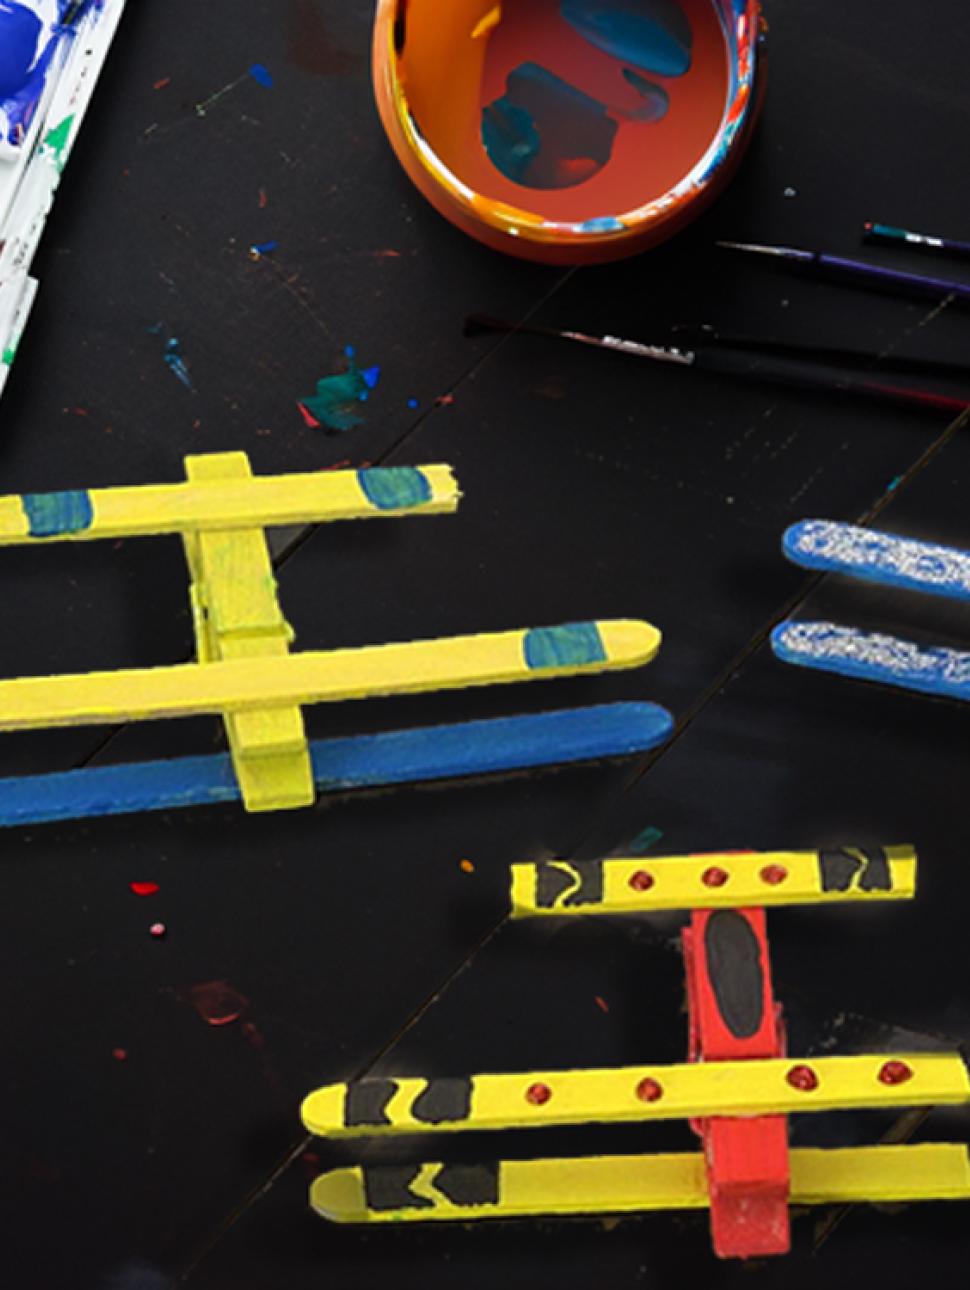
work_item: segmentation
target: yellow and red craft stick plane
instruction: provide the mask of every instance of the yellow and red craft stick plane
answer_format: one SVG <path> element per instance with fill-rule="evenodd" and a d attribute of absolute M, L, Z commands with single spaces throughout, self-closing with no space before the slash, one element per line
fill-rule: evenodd
<path fill-rule="evenodd" d="M 829 1111 L 957 1104 L 970 1102 L 968 1071 L 959 1054 L 893 1052 L 808 1058 L 787 1056 L 780 1010 L 773 993 L 765 912 L 766 906 L 903 899 L 914 896 L 917 858 L 911 847 L 845 848 L 812 852 L 740 853 L 513 865 L 513 917 L 635 913 L 680 909 L 692 911 L 683 935 L 689 1022 L 688 1062 L 680 1065 L 480 1075 L 457 1079 L 381 1078 L 323 1087 L 305 1099 L 302 1121 L 312 1133 L 330 1138 L 688 1119 L 704 1148 L 693 1153 L 344 1168 L 323 1174 L 311 1186 L 311 1204 L 321 1216 L 339 1222 L 458 1220 L 553 1215 L 588 1215 L 710 1208 L 714 1249 L 721 1258 L 784 1254 L 790 1247 L 789 1205 L 970 1199 L 970 1160 L 966 1146 L 936 1143 L 816 1149 L 788 1147 L 788 1115 Z"/>
<path fill-rule="evenodd" d="M 292 632 L 281 611 L 265 527 L 356 519 L 438 515 L 456 511 L 460 494 L 450 466 L 438 465 L 254 477 L 244 452 L 188 457 L 186 483 L 0 497 L 0 545 L 170 534 L 181 535 L 191 577 L 190 597 L 197 648 L 196 662 L 147 669 L 0 680 L 0 732 L 213 714 L 224 718 L 231 754 L 91 769 L 0 781 L 0 826 L 242 799 L 249 812 L 306 807 L 323 791 L 468 775 L 636 753 L 663 743 L 673 726 L 671 715 L 653 703 L 627 703 L 309 743 L 304 730 L 303 705 L 595 673 L 641 666 L 656 656 L 662 636 L 651 624 L 639 620 L 601 621 L 354 649 L 290 653 Z"/>

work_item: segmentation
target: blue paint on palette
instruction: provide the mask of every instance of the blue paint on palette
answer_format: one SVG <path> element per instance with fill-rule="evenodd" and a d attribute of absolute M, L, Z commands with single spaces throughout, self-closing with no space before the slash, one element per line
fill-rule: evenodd
<path fill-rule="evenodd" d="M 371 468 L 358 471 L 358 482 L 367 499 L 377 508 L 384 511 L 415 508 L 426 504 L 431 501 L 433 494 L 429 481 L 419 469 L 411 467 L 393 468 Z"/>
<path fill-rule="evenodd" d="M 597 623 L 587 622 L 548 628 L 532 629 L 525 634 L 524 641 L 525 662 L 530 669 L 536 670 L 587 665 L 607 661 L 607 655 Z"/>
<path fill-rule="evenodd" d="M 649 703 L 617 703 L 587 708 L 355 737 L 310 742 L 314 779 L 320 791 L 331 792 L 465 777 L 634 755 L 663 744 L 672 732 L 673 719 L 664 709 Z M 241 797 L 229 755 L 220 754 L 0 780 L 0 827 L 6 827 L 237 802 Z"/>
<path fill-rule="evenodd" d="M 970 551 L 906 538 L 839 522 L 808 519 L 790 527 L 783 536 L 783 551 L 788 559 L 801 567 L 853 576 L 863 580 L 966 601 L 970 600 Z"/>
<path fill-rule="evenodd" d="M 482 119 L 482 142 L 491 161 L 504 176 L 516 183 L 536 189 L 561 189 L 583 183 L 601 170 L 610 159 L 618 127 L 603 104 L 532 61 L 516 68 L 507 78 L 505 95 L 484 108 Z"/>
<path fill-rule="evenodd" d="M 29 527 L 29 536 L 40 539 L 85 531 L 91 526 L 94 516 L 93 506 L 89 492 L 85 490 L 77 490 L 44 494 L 24 494 L 21 499 Z"/>
<path fill-rule="evenodd" d="M 14 158 L 27 135 L 59 50 L 65 41 L 74 39 L 74 30 L 91 9 L 100 9 L 103 0 L 11 0 L 0 0 L 0 162 Z"/>
<path fill-rule="evenodd" d="M 561 15 L 577 32 L 598 49 L 643 71 L 667 77 L 680 77 L 690 69 L 692 54 L 692 33 L 688 18 L 676 0 L 561 0 Z"/>
<path fill-rule="evenodd" d="M 921 646 L 914 642 L 824 622 L 786 622 L 772 632 L 772 649 L 777 657 L 787 663 L 857 679 L 970 702 L 970 653 L 941 647 Z"/>

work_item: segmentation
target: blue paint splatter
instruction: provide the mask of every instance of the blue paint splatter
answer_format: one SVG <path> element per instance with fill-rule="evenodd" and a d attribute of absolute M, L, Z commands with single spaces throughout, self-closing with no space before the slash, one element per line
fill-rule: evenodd
<path fill-rule="evenodd" d="M 692 35 L 689 19 L 675 0 L 561 0 L 561 15 L 585 40 L 604 52 L 644 71 L 675 78 L 684 75 L 691 67 Z"/>
<path fill-rule="evenodd" d="M 626 227 L 623 221 L 613 215 L 593 218 L 583 221 L 579 227 L 582 232 L 604 232 L 621 231 Z"/>
<path fill-rule="evenodd" d="M 272 240 L 254 244 L 250 247 L 250 254 L 253 258 L 257 259 L 264 255 L 268 255 L 272 253 L 277 249 L 279 244 L 277 240 Z"/>
<path fill-rule="evenodd" d="M 165 363 L 181 383 L 191 390 L 193 386 L 189 370 L 182 355 L 178 339 L 173 337 L 167 342 L 164 355 Z"/>
<path fill-rule="evenodd" d="M 43 494 L 24 494 L 21 499 L 24 512 L 28 521 L 30 537 L 45 538 L 84 531 L 90 527 L 94 517 L 93 507 L 90 495 L 85 489 Z"/>
<path fill-rule="evenodd" d="M 639 856 L 644 854 L 657 844 L 664 836 L 663 831 L 653 826 L 648 826 L 634 837 L 627 849 L 631 856 Z"/>
<path fill-rule="evenodd" d="M 358 471 L 358 481 L 363 492 L 370 502 L 380 510 L 410 509 L 426 504 L 432 500 L 433 494 L 429 481 L 420 470 L 410 467 L 395 468 L 372 468 Z"/>
<path fill-rule="evenodd" d="M 407 407 L 412 410 L 416 410 L 419 406 L 419 401 L 415 398 L 410 398 L 407 402 Z"/>
<path fill-rule="evenodd" d="M 504 176 L 516 183 L 536 189 L 562 189 L 583 183 L 601 170 L 609 161 L 618 127 L 604 105 L 536 63 L 522 64 L 507 77 L 505 96 L 484 107 L 482 119 L 482 142 L 491 161 Z"/>
<path fill-rule="evenodd" d="M 527 666 L 534 670 L 578 666 L 606 662 L 607 655 L 597 623 L 587 622 L 549 628 L 533 629 L 526 633 L 524 639 L 524 655 Z"/>
<path fill-rule="evenodd" d="M 260 63 L 254 63 L 249 69 L 249 75 L 259 84 L 265 88 L 272 88 L 274 83 L 272 74 L 266 66 Z"/>
<path fill-rule="evenodd" d="M 365 422 L 358 405 L 365 403 L 380 381 L 381 367 L 375 366 L 359 369 L 356 362 L 356 352 L 353 346 L 347 346 L 344 351 L 350 368 L 346 373 L 324 378 L 318 381 L 316 394 L 300 400 L 299 405 L 305 416 L 309 413 L 310 421 L 334 431 L 345 432 Z"/>

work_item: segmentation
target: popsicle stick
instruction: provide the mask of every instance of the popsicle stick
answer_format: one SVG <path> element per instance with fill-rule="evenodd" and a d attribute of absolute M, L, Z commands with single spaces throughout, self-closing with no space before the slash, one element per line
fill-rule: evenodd
<path fill-rule="evenodd" d="M 326 1173 L 315 1179 L 310 1191 L 311 1205 L 321 1217 L 340 1223 L 374 1223 L 403 1221 L 505 1219 L 532 1216 L 616 1214 L 706 1208 L 709 1202 L 702 1153 L 504 1161 L 477 1165 L 427 1164 L 346 1168 Z M 886 1204 L 970 1199 L 970 1159 L 965 1145 L 935 1143 L 834 1149 L 798 1148 L 791 1150 L 791 1204 L 805 1206 L 869 1202 Z"/>
<path fill-rule="evenodd" d="M 717 1116 L 751 1116 L 868 1108 L 965 1103 L 970 1100 L 970 1078 L 960 1055 L 932 1053 L 826 1057 L 803 1061 L 795 1058 L 685 1063 L 679 1065 L 483 1075 L 458 1078 L 375 1078 L 327 1086 L 309 1094 L 302 1106 L 303 1123 L 314 1134 L 333 1138 L 631 1122 Z M 815 1075 L 815 1084 L 788 1080 L 792 1070 L 808 1066 Z"/>
<path fill-rule="evenodd" d="M 512 908 L 513 918 L 637 913 L 664 910 L 693 910 L 911 898 L 915 894 L 917 859 L 913 847 L 844 847 L 818 851 L 738 852 L 583 861 L 556 861 L 512 865 Z"/>

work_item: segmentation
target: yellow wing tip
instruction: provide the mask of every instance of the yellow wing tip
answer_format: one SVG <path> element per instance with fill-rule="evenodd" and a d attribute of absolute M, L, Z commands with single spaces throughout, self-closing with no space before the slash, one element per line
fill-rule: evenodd
<path fill-rule="evenodd" d="M 317 1088 L 302 1101 L 300 1112 L 302 1122 L 307 1130 L 317 1136 L 325 1137 L 339 1134 L 345 1129 L 343 1112 L 345 1100 L 345 1087 L 342 1083 Z"/>
<path fill-rule="evenodd" d="M 662 642 L 662 632 L 646 620 L 623 619 L 598 622 L 600 633 L 611 667 L 637 667 L 649 663 L 658 655 Z"/>
<path fill-rule="evenodd" d="M 333 1223 L 349 1224 L 367 1221 L 368 1215 L 361 1169 L 354 1167 L 330 1171 L 317 1177 L 311 1185 L 309 1196 L 312 1209 L 321 1217 Z"/>

